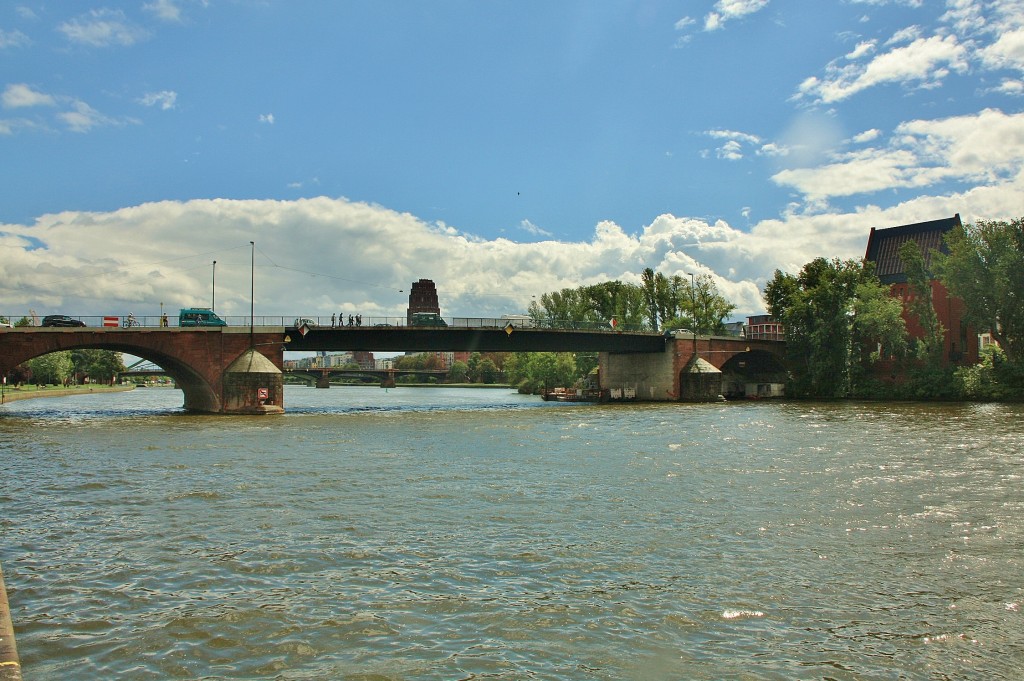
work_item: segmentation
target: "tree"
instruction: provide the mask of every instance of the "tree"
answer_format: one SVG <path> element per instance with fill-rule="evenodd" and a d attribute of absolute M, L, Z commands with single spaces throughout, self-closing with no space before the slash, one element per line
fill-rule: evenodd
<path fill-rule="evenodd" d="M 496 383 L 502 373 L 490 357 L 485 357 L 480 362 L 478 368 L 479 381 L 485 384 L 491 384 Z"/>
<path fill-rule="evenodd" d="M 69 350 L 54 352 L 32 359 L 28 363 L 35 381 L 40 384 L 63 384 L 72 373 L 72 362 Z"/>
<path fill-rule="evenodd" d="M 454 361 L 449 369 L 448 376 L 448 381 L 452 383 L 466 383 L 468 376 L 468 366 L 465 362 L 459 361 Z"/>
<path fill-rule="evenodd" d="M 80 380 L 88 377 L 95 382 L 110 382 L 116 374 L 125 370 L 121 353 L 106 350 L 92 349 L 79 349 L 70 351 L 73 372 Z"/>
<path fill-rule="evenodd" d="M 908 312 L 915 316 L 923 332 L 923 336 L 918 341 L 918 358 L 925 361 L 933 368 L 940 366 L 944 346 L 945 330 L 934 307 L 934 299 L 932 291 L 932 283 L 933 277 L 927 266 L 924 256 L 918 244 L 911 239 L 900 246 L 898 253 L 903 263 L 903 268 L 911 294 L 906 303 Z"/>
<path fill-rule="evenodd" d="M 796 277 L 777 270 L 766 286 L 764 294 L 769 313 L 784 324 L 786 336 L 786 352 L 792 371 L 791 393 L 795 396 L 820 397 L 838 397 L 847 395 L 853 386 L 851 379 L 851 368 L 860 362 L 863 355 L 861 348 L 873 341 L 877 344 L 883 338 L 898 344 L 903 321 L 893 306 L 882 301 L 884 290 L 874 273 L 874 268 L 852 260 L 842 261 L 819 258 L 807 264 Z"/>
<path fill-rule="evenodd" d="M 948 254 L 932 252 L 933 264 L 939 279 L 951 294 L 961 298 L 966 306 L 965 321 L 981 332 L 989 332 L 1004 351 L 1008 362 L 1015 365 L 1024 363 L 1024 218 L 1017 218 L 1010 221 L 979 221 L 975 224 L 956 228 L 947 233 L 945 238 Z"/>

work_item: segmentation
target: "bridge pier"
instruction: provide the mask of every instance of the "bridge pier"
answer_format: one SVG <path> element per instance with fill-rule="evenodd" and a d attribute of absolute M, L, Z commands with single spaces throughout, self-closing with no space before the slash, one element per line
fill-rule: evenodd
<path fill-rule="evenodd" d="M 780 358 L 784 346 L 776 341 L 751 340 L 735 337 L 686 337 L 668 340 L 664 352 L 638 353 L 601 353 L 599 377 L 601 389 L 633 389 L 637 399 L 643 401 L 714 401 L 723 396 L 760 396 L 767 385 L 772 387 L 766 394 L 780 396 L 786 373 Z"/>
<path fill-rule="evenodd" d="M 330 389 L 330 377 L 327 372 L 323 372 L 320 376 L 317 377 L 315 383 L 315 387 L 319 389 Z"/>

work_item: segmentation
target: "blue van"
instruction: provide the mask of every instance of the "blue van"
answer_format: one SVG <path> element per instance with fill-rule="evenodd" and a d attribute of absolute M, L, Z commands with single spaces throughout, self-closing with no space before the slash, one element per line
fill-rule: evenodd
<path fill-rule="evenodd" d="M 180 310 L 179 317 L 179 327 L 190 327 L 211 326 L 215 327 L 226 326 L 226 322 L 219 317 L 209 308 L 185 308 Z"/>

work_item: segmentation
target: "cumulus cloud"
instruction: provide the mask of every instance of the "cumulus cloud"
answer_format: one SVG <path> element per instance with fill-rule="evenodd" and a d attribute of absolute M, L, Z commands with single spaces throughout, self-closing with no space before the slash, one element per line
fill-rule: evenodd
<path fill-rule="evenodd" d="M 17 84 L 9 84 L 5 89 L 0 99 L 4 108 L 9 109 L 39 106 L 53 106 L 57 103 L 53 96 L 41 92 L 24 83 Z"/>
<path fill-rule="evenodd" d="M 857 195 L 898 188 L 922 188 L 948 181 L 999 182 L 1018 175 L 1024 167 L 1024 114 L 1007 114 L 995 109 L 987 109 L 978 113 L 935 120 L 914 120 L 898 125 L 887 146 L 835 154 L 831 163 L 822 166 L 782 170 L 771 178 L 778 184 L 795 188 L 812 201 L 832 197 Z"/>
<path fill-rule="evenodd" d="M 968 54 L 966 48 L 960 44 L 954 35 L 918 39 L 907 45 L 879 54 L 867 63 L 848 63 L 834 62 L 828 65 L 824 78 L 814 76 L 806 79 L 798 88 L 798 97 L 824 103 L 835 103 L 846 99 L 866 89 L 883 84 L 915 84 L 921 87 L 933 87 L 947 77 L 951 71 L 964 72 L 968 67 Z"/>
<path fill-rule="evenodd" d="M 768 5 L 769 0 L 718 0 L 714 6 L 714 10 L 706 15 L 704 23 L 704 30 L 711 31 L 721 29 L 726 22 L 737 19 L 758 11 Z"/>
<path fill-rule="evenodd" d="M 1015 217 L 1024 203 L 1024 182 L 1018 172 L 960 194 L 917 198 L 886 209 L 868 205 L 850 213 L 788 214 L 741 230 L 723 222 L 663 214 L 634 234 L 610 221 L 598 223 L 589 239 L 575 242 L 545 241 L 520 244 L 504 238 L 489 240 L 376 205 L 326 197 L 294 200 L 203 200 L 155 202 L 104 213 L 68 212 L 44 215 L 31 224 L 0 224 L 0 245 L 6 255 L 0 263 L 0 309 L 19 316 L 29 310 L 97 315 L 117 313 L 156 314 L 162 301 L 167 309 L 206 304 L 210 297 L 210 262 L 217 260 L 217 309 L 228 317 L 248 315 L 251 278 L 249 241 L 255 241 L 256 315 L 328 314 L 344 309 L 370 317 L 403 316 L 410 283 L 424 277 L 437 282 L 443 314 L 455 316 L 494 316 L 525 311 L 533 295 L 615 279 L 637 283 L 645 266 L 670 276 L 690 272 L 709 274 L 742 315 L 763 312 L 760 291 L 775 269 L 794 273 L 815 257 L 861 258 L 870 227 L 885 227 L 960 214 L 967 220 Z M 968 128 L 970 122 L 942 121 L 931 126 Z M 109 249 L 131 234 L 132 249 Z"/>
<path fill-rule="evenodd" d="M 123 10 L 97 9 L 60 24 L 57 28 L 72 42 L 93 47 L 105 47 L 114 45 L 129 46 L 148 38 L 148 31 L 128 20 Z"/>

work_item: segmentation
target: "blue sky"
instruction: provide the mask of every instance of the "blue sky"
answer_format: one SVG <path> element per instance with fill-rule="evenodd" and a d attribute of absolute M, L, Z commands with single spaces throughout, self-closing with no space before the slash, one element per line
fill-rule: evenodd
<path fill-rule="evenodd" d="M 1020 0 L 797 0 L 426 2 L 163 0 L 132 2 L 14 2 L 0 7 L 0 267 L 0 312 L 149 313 L 159 301 L 173 307 L 207 302 L 212 261 L 217 259 L 217 304 L 227 315 L 248 313 L 250 239 L 257 243 L 258 306 L 265 314 L 328 314 L 339 308 L 371 315 L 402 314 L 410 281 L 435 279 L 445 315 L 520 313 L 535 294 L 611 279 L 637 281 L 644 266 L 666 273 L 710 273 L 741 315 L 762 311 L 759 291 L 776 268 L 794 272 L 813 257 L 862 257 L 869 229 L 961 214 L 965 221 L 1021 216 L 1024 149 L 1024 2 Z"/>

